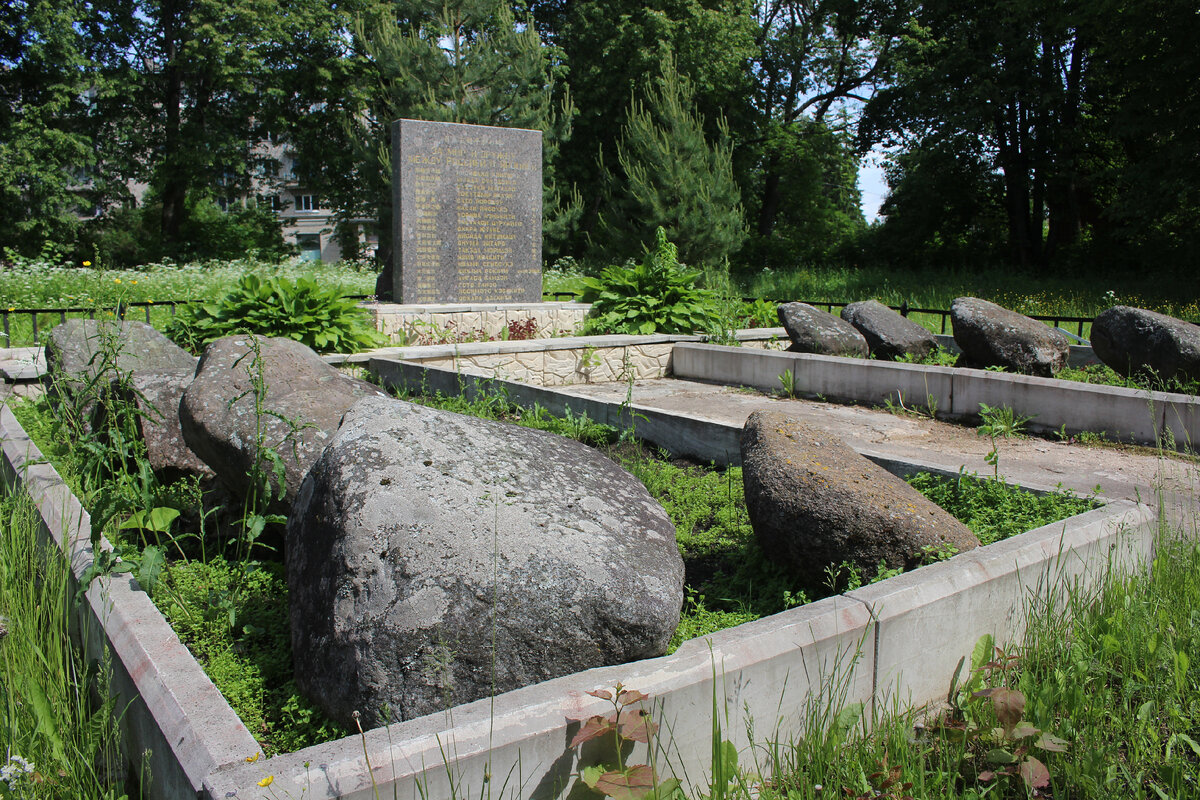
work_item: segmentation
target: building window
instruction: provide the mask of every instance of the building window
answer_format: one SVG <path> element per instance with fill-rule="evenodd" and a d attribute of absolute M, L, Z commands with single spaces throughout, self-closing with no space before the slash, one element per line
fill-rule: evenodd
<path fill-rule="evenodd" d="M 295 195 L 295 210 L 298 211 L 310 212 L 319 210 L 319 204 L 315 195 L 307 194 Z"/>
<path fill-rule="evenodd" d="M 296 241 L 300 254 L 300 258 L 305 261 L 321 261 L 321 238 L 319 234 L 297 234 Z"/>
<path fill-rule="evenodd" d="M 279 196 L 274 194 L 272 195 L 258 195 L 257 200 L 257 205 L 260 207 L 264 207 L 268 208 L 272 211 L 277 212 L 281 210 L 281 202 Z"/>

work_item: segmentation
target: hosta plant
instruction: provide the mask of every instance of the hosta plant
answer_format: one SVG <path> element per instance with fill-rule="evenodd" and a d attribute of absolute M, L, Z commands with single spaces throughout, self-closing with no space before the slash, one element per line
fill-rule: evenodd
<path fill-rule="evenodd" d="M 655 248 L 647 252 L 642 264 L 630 267 L 609 267 L 602 272 L 599 278 L 586 278 L 582 300 L 593 304 L 584 328 L 586 333 L 621 333 L 632 334 L 675 333 L 690 334 L 711 326 L 719 314 L 717 299 L 712 292 L 699 286 L 700 271 L 689 271 L 678 262 L 676 246 L 668 241 L 664 228 L 658 227 Z"/>
<path fill-rule="evenodd" d="M 352 299 L 345 297 L 338 285 L 323 285 L 313 278 L 301 277 L 294 281 L 280 277 L 266 279 L 255 274 L 247 274 L 242 277 L 231 291 L 218 301 L 188 306 L 172 319 L 166 334 L 183 346 L 196 353 L 213 340 L 236 333 L 250 333 L 296 340 L 318 352 L 353 352 L 381 345 L 387 340 L 372 327 L 366 312 Z"/>

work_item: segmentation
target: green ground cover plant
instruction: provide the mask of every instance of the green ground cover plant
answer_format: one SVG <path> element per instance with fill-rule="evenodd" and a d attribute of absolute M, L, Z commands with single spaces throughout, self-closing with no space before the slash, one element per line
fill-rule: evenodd
<path fill-rule="evenodd" d="M 642 262 L 636 265 L 616 266 L 605 269 L 598 278 L 584 278 L 582 301 L 593 305 L 584 326 L 585 334 L 632 334 L 673 333 L 690 334 L 711 326 L 719 312 L 716 294 L 698 285 L 702 272 L 689 270 L 679 263 L 675 245 L 668 241 L 664 229 L 659 226 L 653 248 L 648 249 Z"/>
<path fill-rule="evenodd" d="M 251 272 L 242 276 L 233 288 L 217 300 L 182 307 L 166 327 L 167 336 L 198 355 L 209 342 L 234 333 L 249 333 L 294 339 L 319 353 L 348 353 L 385 345 L 388 339 L 376 331 L 368 314 L 352 299 L 346 297 L 338 285 L 325 285 L 310 276 L 301 276 L 294 280 L 279 276 L 264 278 Z"/>
<path fill-rule="evenodd" d="M 106 399 L 110 410 L 101 429 L 79 427 L 78 415 L 84 399 L 51 401 L 47 396 L 11 404 L 19 422 L 91 513 L 94 542 L 103 534 L 115 547 L 111 555 L 99 556 L 83 580 L 131 571 L 168 619 L 267 755 L 292 750 L 345 735 L 299 694 L 293 682 L 285 581 L 278 553 L 269 542 L 280 520 L 262 513 L 254 501 L 242 508 L 227 507 L 194 479 L 164 485 L 154 477 L 145 460 L 144 447 L 134 434 L 133 417 L 138 413 L 130 396 L 119 393 Z M 267 475 L 250 476 L 248 480 L 266 485 Z"/>

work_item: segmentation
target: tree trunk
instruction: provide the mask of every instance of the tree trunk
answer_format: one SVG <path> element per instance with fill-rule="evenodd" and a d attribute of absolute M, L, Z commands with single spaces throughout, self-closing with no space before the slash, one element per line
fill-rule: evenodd
<path fill-rule="evenodd" d="M 186 212 L 187 178 L 180 162 L 183 157 L 181 143 L 182 90 L 183 77 L 179 54 L 182 4 L 173 0 L 166 0 L 162 6 L 162 50 L 166 64 L 163 73 L 164 89 L 163 104 L 166 117 L 165 124 L 161 198 L 162 202 L 161 225 L 161 243 L 165 253 L 174 254 L 179 247 L 181 225 Z"/>
<path fill-rule="evenodd" d="M 772 154 L 768 159 L 766 166 L 762 202 L 758 218 L 756 231 L 759 236 L 766 237 L 772 233 L 777 217 L 781 200 L 779 165 L 779 158 L 778 154 Z"/>

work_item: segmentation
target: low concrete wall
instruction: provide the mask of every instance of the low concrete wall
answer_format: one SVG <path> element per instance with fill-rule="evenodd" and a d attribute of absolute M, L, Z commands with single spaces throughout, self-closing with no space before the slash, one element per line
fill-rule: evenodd
<path fill-rule="evenodd" d="M 511 323 L 524 323 L 532 318 L 536 326 L 538 337 L 551 337 L 578 333 L 590 308 L 590 304 L 567 302 L 493 304 L 436 304 L 424 305 L 366 302 L 359 304 L 372 315 L 377 330 L 389 336 L 400 336 L 415 342 L 430 338 L 438 338 L 448 334 L 468 335 L 477 333 L 487 337 L 500 337 Z"/>
<path fill-rule="evenodd" d="M 170 800 L 196 795 L 207 776 L 220 767 L 242 762 L 257 751 L 257 743 L 144 592 L 130 576 L 94 580 L 81 604 L 71 606 L 88 659 L 111 655 L 112 676 L 109 690 L 115 697 L 127 757 L 139 768 L 146 753 L 150 782 L 143 792 L 147 798 Z M 90 517 L 17 422 L 7 405 L 0 404 L 0 479 L 30 496 L 39 510 L 44 541 L 50 542 L 69 559 L 75 584 L 93 561 Z M 101 548 L 111 550 L 109 543 L 101 538 Z"/>
<path fill-rule="evenodd" d="M 191 797 L 198 786 L 204 798 L 374 798 L 377 794 L 406 798 L 469 796 L 552 798 L 565 796 L 580 765 L 569 743 L 582 718 L 607 711 L 607 705 L 586 692 L 620 683 L 651 695 L 662 730 L 653 751 L 635 750 L 629 763 L 654 760 L 661 774 L 676 774 L 691 788 L 706 788 L 714 712 L 748 767 L 754 755 L 748 733 L 752 721 L 756 742 L 785 741 L 803 730 L 806 716 L 844 703 L 885 704 L 898 697 L 920 704 L 944 696 L 953 667 L 984 633 L 1005 641 L 1021 634 L 1024 603 L 1039 592 L 1074 581 L 1085 586 L 1110 569 L 1145 563 L 1152 554 L 1157 521 L 1155 508 L 1117 500 L 1103 508 L 866 588 L 688 642 L 671 656 L 588 671 L 292 753 L 247 764 L 255 743 L 132 580 L 98 583 L 89 590 L 87 609 L 100 642 L 114 654 L 115 690 L 132 702 L 123 720 L 135 754 L 151 749 L 155 779 L 151 797 Z M 86 514 L 32 446 L 6 408 L 0 410 L 6 473 L 39 500 L 47 530 L 70 556 L 77 576 L 90 560 Z M 695 419 L 675 419 L 677 441 L 698 447 L 733 431 Z M 402 372 L 424 369 L 381 362 L 373 363 L 387 380 Z M 653 423 L 638 419 L 638 432 L 651 423 L 664 435 L 673 420 L 658 411 Z M 604 403 L 597 420 L 638 411 Z M 474 390 L 519 384 L 484 379 Z M 435 380 L 459 380 L 451 372 L 428 370 Z"/>
<path fill-rule="evenodd" d="M 1019 414 L 1033 416 L 1026 427 L 1046 433 L 1063 429 L 1070 434 L 1104 431 L 1122 441 L 1153 445 L 1161 438 L 1177 449 L 1196 448 L 1200 442 L 1200 397 L 1096 385 L 1004 373 L 796 353 L 761 352 L 697 343 L 678 343 L 672 355 L 673 375 L 680 378 L 749 386 L 769 391 L 781 389 L 780 377 L 790 370 L 796 393 L 801 396 L 822 396 L 831 400 L 877 405 L 889 402 L 935 410 L 939 418 L 977 420 L 980 404 L 1011 408 Z"/>
<path fill-rule="evenodd" d="M 375 358 L 392 358 L 484 377 L 497 377 L 545 386 L 556 386 L 660 378 L 670 374 L 672 348 L 678 342 L 701 342 L 701 336 L 663 335 L 610 335 L 599 336 L 396 347 L 383 348 L 356 354 L 337 354 L 322 356 L 329 363 L 339 365 L 365 364 Z M 784 329 L 747 329 L 734 333 L 747 349 L 774 349 L 786 344 L 786 333 L 782 342 L 778 335 Z"/>

